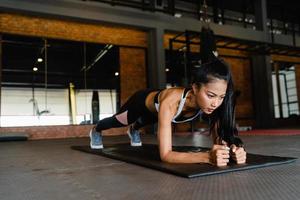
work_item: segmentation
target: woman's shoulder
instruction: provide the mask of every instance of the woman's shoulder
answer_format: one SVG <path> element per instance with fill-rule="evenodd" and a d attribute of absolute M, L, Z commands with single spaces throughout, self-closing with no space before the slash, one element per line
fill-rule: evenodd
<path fill-rule="evenodd" d="M 171 88 L 167 88 L 162 91 L 160 95 L 160 99 L 167 99 L 177 101 L 175 100 L 180 100 L 181 98 L 182 92 L 186 89 L 183 87 L 173 87 Z"/>
<path fill-rule="evenodd" d="M 181 92 L 185 90 L 187 88 L 183 87 L 168 87 L 170 88 L 166 88 L 165 91 L 174 92 Z"/>

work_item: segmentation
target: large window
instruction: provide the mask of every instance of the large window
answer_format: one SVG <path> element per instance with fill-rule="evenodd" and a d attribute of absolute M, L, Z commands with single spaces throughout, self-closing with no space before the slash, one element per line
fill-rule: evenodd
<path fill-rule="evenodd" d="M 272 76 L 273 95 L 274 103 L 274 112 L 275 118 L 287 118 L 299 115 L 299 105 L 297 93 L 297 85 L 296 80 L 295 65 L 294 65 L 290 63 L 286 63 L 278 62 L 279 63 L 274 63 L 274 66 Z"/>
<path fill-rule="evenodd" d="M 69 124 L 69 114 L 68 89 L 48 89 L 47 94 L 47 98 L 44 89 L 37 88 L 34 90 L 28 88 L 2 87 L 2 98 L 1 121 L 1 126 L 19 126 L 42 125 L 56 125 Z"/>
<path fill-rule="evenodd" d="M 2 64 L 1 113 L 0 126 L 21 126 L 44 125 L 88 124 L 90 124 L 93 117 L 99 119 L 112 115 L 117 111 L 119 100 L 119 47 L 109 44 L 103 44 L 69 41 L 34 37 L 30 37 L 11 35 L 3 35 L 2 46 Z M 92 111 L 92 96 L 96 91 L 99 102 L 99 111 Z"/>
<path fill-rule="evenodd" d="M 48 89 L 46 97 L 45 89 L 37 89 L 33 90 L 29 88 L 2 87 L 2 106 L 1 125 L 2 127 L 25 126 L 50 125 L 65 125 L 70 124 L 71 118 L 70 119 L 69 97 L 67 89 Z M 78 90 L 76 93 L 76 124 L 90 124 L 92 115 L 92 98 L 93 90 Z M 100 119 L 113 115 L 116 111 L 117 99 L 117 94 L 115 90 L 98 90 L 100 113 Z"/>

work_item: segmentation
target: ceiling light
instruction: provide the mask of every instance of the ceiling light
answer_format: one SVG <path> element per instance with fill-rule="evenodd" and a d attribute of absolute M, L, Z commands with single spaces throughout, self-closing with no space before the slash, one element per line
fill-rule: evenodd
<path fill-rule="evenodd" d="M 33 71 L 38 71 L 38 68 L 37 67 L 33 67 Z"/>
<path fill-rule="evenodd" d="M 165 71 L 168 72 L 171 70 L 168 68 L 166 68 Z"/>
<path fill-rule="evenodd" d="M 43 60 L 42 58 L 38 58 L 37 60 L 39 63 L 44 61 Z"/>
<path fill-rule="evenodd" d="M 119 76 L 119 72 L 115 72 L 115 76 Z"/>
<path fill-rule="evenodd" d="M 182 14 L 180 13 L 176 13 L 175 12 L 174 17 L 179 18 L 183 17 L 182 16 Z"/>

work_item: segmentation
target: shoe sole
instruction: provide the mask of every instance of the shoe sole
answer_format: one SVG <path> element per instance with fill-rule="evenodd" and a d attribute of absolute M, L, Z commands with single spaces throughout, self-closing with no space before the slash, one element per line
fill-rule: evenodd
<path fill-rule="evenodd" d="M 137 147 L 138 146 L 142 146 L 142 142 L 138 143 L 136 143 L 132 142 L 132 138 L 129 132 L 129 130 L 127 130 L 127 133 L 130 139 L 131 146 Z"/>
<path fill-rule="evenodd" d="M 103 149 L 103 145 L 93 145 L 92 142 L 92 132 L 91 130 L 89 134 L 90 138 L 90 145 L 91 149 Z"/>

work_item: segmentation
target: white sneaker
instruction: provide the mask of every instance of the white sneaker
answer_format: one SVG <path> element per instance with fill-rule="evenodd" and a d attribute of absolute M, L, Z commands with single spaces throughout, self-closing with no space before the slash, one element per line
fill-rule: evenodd
<path fill-rule="evenodd" d="M 93 149 L 103 149 L 102 136 L 102 134 L 101 133 L 96 131 L 94 127 L 93 129 L 91 129 L 89 133 L 90 139 L 90 147 Z"/>
<path fill-rule="evenodd" d="M 131 141 L 131 146 L 142 146 L 142 143 L 140 137 L 140 132 L 137 130 L 135 130 L 130 127 L 127 131 L 127 133 Z"/>

